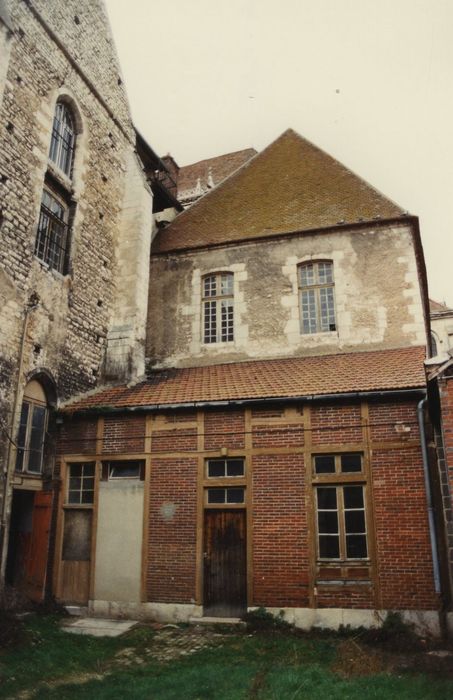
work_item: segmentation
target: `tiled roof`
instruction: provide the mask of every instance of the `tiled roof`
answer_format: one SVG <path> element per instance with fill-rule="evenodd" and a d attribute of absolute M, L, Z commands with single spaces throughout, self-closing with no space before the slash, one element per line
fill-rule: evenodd
<path fill-rule="evenodd" d="M 429 300 L 429 305 L 430 313 L 432 314 L 453 311 L 453 309 L 449 308 L 444 302 L 438 302 L 434 300 L 430 299 Z"/>
<path fill-rule="evenodd" d="M 182 201 L 201 194 L 197 192 L 197 185 L 204 194 L 211 187 L 210 178 L 216 186 L 258 153 L 254 148 L 246 149 L 199 161 L 189 165 L 180 167 L 178 174 L 178 198 Z"/>
<path fill-rule="evenodd" d="M 64 410 L 71 411 L 101 407 L 125 407 L 190 403 L 333 394 L 363 391 L 404 389 L 422 387 L 425 383 L 424 367 L 425 351 L 423 346 L 388 350 L 339 354 L 313 357 L 250 361 L 199 367 L 161 370 L 152 372 L 148 380 L 131 387 L 123 386 L 107 388 L 88 394 L 68 403 Z"/>
<path fill-rule="evenodd" d="M 402 216 L 403 210 L 333 158 L 291 130 L 287 130 L 273 143 L 181 214 L 166 228 L 158 233 L 153 245 L 154 253 L 261 237 L 275 234 L 324 228 L 343 222 L 349 223 L 376 218 L 386 219 Z"/>

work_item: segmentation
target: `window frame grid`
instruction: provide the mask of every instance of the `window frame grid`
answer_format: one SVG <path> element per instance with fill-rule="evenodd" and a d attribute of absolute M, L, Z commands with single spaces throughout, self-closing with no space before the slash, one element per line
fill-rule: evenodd
<path fill-rule="evenodd" d="M 367 487 L 365 483 L 346 483 L 327 482 L 315 484 L 314 491 L 316 541 L 316 547 L 317 561 L 322 562 L 348 563 L 351 562 L 368 562 L 370 559 L 370 544 L 367 505 Z M 365 536 L 366 556 L 362 557 L 352 557 L 347 555 L 347 535 L 352 536 L 356 535 Z M 319 531 L 319 523 L 318 512 L 337 512 L 337 525 L 338 529 L 337 533 L 324 533 Z M 338 536 L 339 553 L 339 557 L 329 557 L 321 556 L 320 545 L 320 536 Z M 358 533 L 346 532 L 346 519 L 345 512 L 362 511 L 364 515 L 364 532 Z M 360 508 L 345 508 L 344 489 L 355 486 L 362 489 L 362 496 L 363 506 Z M 336 493 L 336 510 L 330 509 L 320 509 L 318 505 L 318 490 L 327 488 L 335 489 Z"/>
<path fill-rule="evenodd" d="M 66 259 L 68 251 L 69 229 L 69 207 L 56 196 L 54 192 L 44 188 L 43 190 L 37 231 L 35 243 L 35 256 L 51 269 L 63 274 L 65 267 Z M 48 199 L 60 207 L 62 214 L 60 216 L 55 212 L 51 210 L 47 204 Z"/>
<path fill-rule="evenodd" d="M 333 260 L 314 260 L 298 264 L 298 291 L 300 315 L 300 331 L 302 335 L 311 335 L 317 333 L 330 333 L 338 331 L 335 298 L 335 285 Z M 329 274 L 321 276 L 320 271 L 322 265 L 329 270 Z M 330 293 L 330 299 L 322 300 L 324 289 L 326 294 Z M 328 277 L 327 281 L 320 281 L 324 277 Z M 308 280 L 303 280 L 304 272 Z M 325 302 L 325 311 L 323 314 L 323 306 Z M 331 324 L 335 328 L 330 328 Z M 328 328 L 323 327 L 325 324 Z"/>
<path fill-rule="evenodd" d="M 24 398 L 22 402 L 16 447 L 15 471 L 19 473 L 24 473 L 36 475 L 42 475 L 43 469 L 44 452 L 49 416 L 48 406 L 40 402 Z M 40 409 L 44 411 L 44 418 L 41 431 L 40 449 L 31 448 L 31 443 L 33 427 L 33 417 L 36 409 Z M 39 454 L 39 468 L 31 470 L 29 469 L 31 452 Z M 23 424 L 22 417 L 25 405 L 27 408 L 27 419 Z M 24 427 L 23 440 L 21 436 L 21 431 Z"/>
<path fill-rule="evenodd" d="M 67 462 L 67 472 L 66 470 L 67 479 L 65 491 L 64 508 L 93 508 L 94 506 L 96 489 L 96 461 L 84 461 L 82 462 Z M 93 479 L 93 489 L 85 489 L 85 493 L 92 493 L 92 500 L 88 502 L 82 502 L 82 495 L 84 492 L 83 485 L 85 479 Z M 79 489 L 70 489 L 71 478 L 80 478 L 81 482 Z M 82 472 L 81 476 L 71 476 L 71 471 L 72 467 L 76 467 L 81 468 Z M 79 501 L 70 501 L 69 493 L 79 493 Z M 84 475 L 85 467 L 89 467 L 93 470 L 92 474 Z"/>
<path fill-rule="evenodd" d="M 61 101 L 56 103 L 52 128 L 51 140 L 48 158 L 51 163 L 55 166 L 67 177 L 71 180 L 74 160 L 76 133 L 74 118 L 70 109 L 64 102 Z"/>
<path fill-rule="evenodd" d="M 215 343 L 227 343 L 234 342 L 234 273 L 227 271 L 205 274 L 202 279 L 202 342 L 207 345 Z"/>

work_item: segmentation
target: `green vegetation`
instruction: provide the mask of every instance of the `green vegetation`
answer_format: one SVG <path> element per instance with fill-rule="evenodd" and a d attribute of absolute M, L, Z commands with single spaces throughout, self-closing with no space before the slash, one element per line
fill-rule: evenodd
<path fill-rule="evenodd" d="M 60 629 L 61 617 L 33 615 L 24 620 L 22 633 L 0 652 L 0 698 L 74 699 L 119 700 L 150 698 L 154 700 L 251 700 L 352 699 L 400 699 L 421 700 L 453 697 L 453 677 L 443 674 L 442 669 L 425 667 L 420 659 L 429 656 L 423 651 L 413 651 L 404 660 L 405 672 L 396 665 L 395 655 L 364 643 L 358 635 L 304 634 L 279 625 L 257 631 L 204 629 L 196 632 L 190 627 L 163 627 L 139 626 L 120 638 L 98 638 L 68 634 Z M 445 667 L 447 675 L 451 659 Z M 263 615 L 258 613 L 259 626 Z"/>

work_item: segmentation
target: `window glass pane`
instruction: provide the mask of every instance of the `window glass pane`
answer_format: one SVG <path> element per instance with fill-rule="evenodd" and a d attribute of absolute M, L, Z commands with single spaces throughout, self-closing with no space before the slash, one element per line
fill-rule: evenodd
<path fill-rule="evenodd" d="M 94 502 L 94 491 L 82 491 L 81 498 L 81 503 L 84 504 L 93 504 Z"/>
<path fill-rule="evenodd" d="M 335 487 L 317 488 L 317 494 L 318 508 L 326 510 L 337 510 L 337 495 Z"/>
<path fill-rule="evenodd" d="M 338 515 L 336 511 L 319 511 L 318 514 L 318 529 L 319 533 L 338 533 Z"/>
<path fill-rule="evenodd" d="M 68 494 L 68 503 L 71 504 L 79 504 L 80 502 L 80 491 L 69 491 Z"/>
<path fill-rule="evenodd" d="M 344 505 L 346 509 L 351 508 L 363 508 L 364 504 L 363 497 L 363 488 L 360 486 L 348 486 L 344 488 Z"/>
<path fill-rule="evenodd" d="M 231 488 L 227 488 L 227 503 L 244 503 L 244 488 L 236 487 Z"/>
<path fill-rule="evenodd" d="M 325 284 L 333 282 L 333 276 L 332 272 L 333 268 L 332 263 L 328 262 L 319 262 L 318 265 L 318 280 L 319 284 Z"/>
<path fill-rule="evenodd" d="M 302 329 L 303 333 L 315 333 L 317 330 L 316 303 L 315 298 L 315 290 L 307 290 L 301 292 L 302 325 Z"/>
<path fill-rule="evenodd" d="M 55 163 L 66 175 L 71 176 L 75 136 L 75 132 L 72 117 L 68 108 L 62 103 L 57 103 L 54 117 L 49 155 L 49 159 Z"/>
<path fill-rule="evenodd" d="M 339 536 L 319 535 L 319 556 L 322 558 L 339 558 Z"/>
<path fill-rule="evenodd" d="M 68 217 L 68 210 L 54 197 L 44 189 L 42 196 L 42 201 L 37 234 L 35 245 L 35 255 L 52 268 L 60 272 L 63 272 L 66 251 L 68 239 L 67 237 L 68 231 L 67 221 Z"/>
<path fill-rule="evenodd" d="M 365 515 L 364 510 L 351 510 L 345 512 L 345 525 L 346 533 L 365 533 Z"/>
<path fill-rule="evenodd" d="M 216 301 L 208 301 L 204 303 L 204 342 L 208 343 L 212 342 L 216 342 L 217 338 L 216 336 L 217 322 L 217 318 Z"/>
<path fill-rule="evenodd" d="M 320 315 L 320 330 L 323 332 L 332 331 L 336 330 L 334 307 L 333 287 L 328 287 L 319 289 Z"/>
<path fill-rule="evenodd" d="M 86 476 L 94 476 L 95 472 L 95 464 L 93 463 L 85 463 L 87 464 L 83 464 L 83 475 Z"/>
<path fill-rule="evenodd" d="M 233 295 L 233 274 L 222 274 L 221 277 L 221 295 Z"/>
<path fill-rule="evenodd" d="M 315 471 L 317 474 L 330 473 L 335 473 L 335 455 L 319 455 L 315 457 Z"/>
<path fill-rule="evenodd" d="M 109 477 L 112 478 L 138 478 L 140 475 L 140 463 L 137 461 L 124 462 L 123 461 L 119 462 L 114 462 L 110 463 L 109 468 L 110 466 Z M 85 479 L 85 484 L 89 480 Z M 90 488 L 87 484 L 85 488 Z"/>
<path fill-rule="evenodd" d="M 71 464 L 70 467 L 70 473 L 71 477 L 81 477 L 82 474 L 83 464 Z"/>
<path fill-rule="evenodd" d="M 346 553 L 348 558 L 367 558 L 367 550 L 366 535 L 346 535 L 346 547 L 347 551 Z"/>
<path fill-rule="evenodd" d="M 227 462 L 227 476 L 231 477 L 242 476 L 244 475 L 244 461 L 241 459 L 228 459 Z"/>
<path fill-rule="evenodd" d="M 77 477 L 71 477 L 69 480 L 69 489 L 72 490 L 80 490 L 81 488 L 81 478 Z"/>
<path fill-rule="evenodd" d="M 225 460 L 208 460 L 208 477 L 225 477 Z"/>
<path fill-rule="evenodd" d="M 314 268 L 313 264 L 305 264 L 300 266 L 300 282 L 301 286 L 309 286 L 314 284 Z"/>
<path fill-rule="evenodd" d="M 217 503 L 225 503 L 225 495 L 226 497 L 225 489 L 221 488 L 216 489 L 208 489 L 208 503 L 216 504 Z"/>
<path fill-rule="evenodd" d="M 232 300 L 221 300 L 221 341 L 224 342 L 233 340 L 233 304 Z"/>
<path fill-rule="evenodd" d="M 25 447 L 27 425 L 30 405 L 28 402 L 24 401 L 22 405 L 21 412 L 19 428 L 17 438 L 17 444 L 19 448 L 16 454 L 16 461 L 15 470 L 22 470 L 23 466 L 24 458 L 25 454 L 24 449 L 19 449 Z"/>
<path fill-rule="evenodd" d="M 341 470 L 343 473 L 354 472 L 360 472 L 362 468 L 362 458 L 360 454 L 351 454 L 349 455 L 341 455 Z"/>

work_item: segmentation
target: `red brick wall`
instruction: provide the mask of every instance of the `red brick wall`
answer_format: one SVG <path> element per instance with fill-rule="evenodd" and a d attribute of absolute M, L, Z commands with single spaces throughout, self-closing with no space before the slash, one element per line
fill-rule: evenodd
<path fill-rule="evenodd" d="M 322 405 L 313 407 L 311 413 L 312 441 L 314 445 L 322 445 L 358 442 L 362 441 L 361 414 L 360 404 L 354 404 L 352 405 Z"/>
<path fill-rule="evenodd" d="M 116 454 L 132 452 L 143 452 L 144 448 L 145 428 L 145 418 L 143 415 L 133 416 L 123 415 L 125 416 L 108 416 L 104 418 L 103 452 Z"/>
<path fill-rule="evenodd" d="M 96 442 L 97 418 L 82 419 L 74 418 L 65 421 L 61 428 L 60 438 L 58 442 L 58 452 L 61 454 L 78 454 L 82 455 L 86 454 L 93 455 L 96 451 Z"/>
<path fill-rule="evenodd" d="M 181 430 L 165 430 L 153 431 L 152 436 L 151 449 L 152 453 L 157 452 L 197 451 L 197 430 L 194 428 L 185 428 Z"/>
<path fill-rule="evenodd" d="M 267 606 L 298 606 L 303 607 L 308 605 L 308 570 L 309 564 L 307 522 L 305 500 L 304 455 L 265 455 L 253 457 L 253 604 Z"/>
<path fill-rule="evenodd" d="M 156 602 L 190 603 L 195 596 L 196 520 L 197 486 L 197 460 L 188 458 L 178 459 L 164 459 L 154 458 L 152 462 L 149 510 L 149 541 L 147 575 L 147 593 L 149 601 Z"/>
<path fill-rule="evenodd" d="M 369 416 L 371 439 L 378 441 L 386 441 L 395 442 L 410 439 L 410 440 L 419 439 L 419 434 L 417 416 L 417 404 L 413 402 L 401 402 L 393 404 L 381 404 L 371 403 L 369 409 Z"/>
<path fill-rule="evenodd" d="M 372 460 L 373 482 L 373 491 L 379 576 L 382 604 L 383 608 L 422 609 L 437 607 L 436 599 L 433 588 L 433 574 L 426 505 L 426 498 L 421 453 L 419 448 L 375 451 Z"/>
<path fill-rule="evenodd" d="M 239 411 L 231 410 L 229 411 L 215 411 L 205 413 L 204 422 L 204 427 L 205 437 L 204 439 L 205 449 L 212 449 L 226 447 L 232 449 L 239 449 L 244 447 L 244 434 L 245 428 L 244 411 Z"/>

